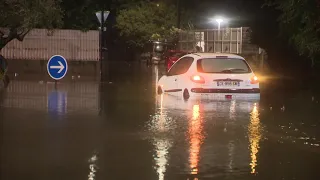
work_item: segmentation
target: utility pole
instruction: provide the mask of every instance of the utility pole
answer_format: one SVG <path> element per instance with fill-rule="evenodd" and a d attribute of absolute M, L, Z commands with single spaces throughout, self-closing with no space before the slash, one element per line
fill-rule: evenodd
<path fill-rule="evenodd" d="M 100 48 L 99 46 L 100 52 L 100 73 L 102 72 L 101 69 L 102 69 L 103 53 L 104 42 L 103 38 L 104 32 L 103 34 L 104 28 L 104 12 L 103 9 L 100 15 L 101 16 L 100 19 L 101 19 L 100 26 Z"/>

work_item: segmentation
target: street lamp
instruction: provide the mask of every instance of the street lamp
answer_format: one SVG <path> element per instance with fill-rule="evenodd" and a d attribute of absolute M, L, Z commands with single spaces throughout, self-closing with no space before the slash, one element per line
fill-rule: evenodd
<path fill-rule="evenodd" d="M 218 28 L 220 31 L 221 22 L 222 24 L 223 20 L 222 18 L 217 18 L 215 19 L 218 24 Z"/>
<path fill-rule="evenodd" d="M 217 17 L 213 19 L 217 22 L 218 26 L 218 39 L 220 39 L 219 36 L 221 36 L 221 53 L 223 50 L 223 40 L 220 30 L 221 32 L 220 27 L 221 29 L 221 23 L 224 23 L 225 21 L 225 19 L 221 17 Z"/>
<path fill-rule="evenodd" d="M 110 11 L 106 11 L 102 10 L 95 13 L 100 23 L 100 30 L 99 47 L 99 52 L 100 70 L 100 75 L 101 79 L 103 77 L 102 73 L 102 69 L 103 63 L 102 64 L 103 59 L 107 60 L 107 54 L 104 58 L 103 53 L 104 49 L 107 50 L 107 48 L 105 46 L 105 40 L 104 35 L 106 31 L 106 27 L 104 26 L 107 19 L 110 13 Z"/>

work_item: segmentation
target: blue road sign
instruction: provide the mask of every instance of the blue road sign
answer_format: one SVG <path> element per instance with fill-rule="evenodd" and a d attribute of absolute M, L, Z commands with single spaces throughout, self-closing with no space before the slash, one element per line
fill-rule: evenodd
<path fill-rule="evenodd" d="M 68 69 L 68 65 L 66 60 L 63 56 L 59 55 L 53 55 L 49 60 L 47 65 L 47 69 L 49 76 L 55 80 L 59 80 L 63 78 L 67 73 Z"/>
<path fill-rule="evenodd" d="M 48 110 L 53 117 L 58 117 L 58 116 L 66 114 L 67 108 L 67 96 L 65 92 L 53 91 L 48 96 Z"/>

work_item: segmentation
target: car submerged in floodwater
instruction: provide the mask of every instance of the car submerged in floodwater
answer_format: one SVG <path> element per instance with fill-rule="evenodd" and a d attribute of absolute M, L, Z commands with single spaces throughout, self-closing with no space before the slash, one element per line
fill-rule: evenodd
<path fill-rule="evenodd" d="M 1 55 L 0 56 L 0 88 L 4 88 L 7 87 L 10 81 L 10 80 L 7 74 L 8 68 L 8 63 L 6 59 Z"/>
<path fill-rule="evenodd" d="M 222 96 L 226 98 L 230 98 L 235 99 L 243 97 L 260 98 L 260 90 L 258 77 L 254 73 L 244 58 L 238 55 L 217 53 L 195 53 L 191 54 L 188 54 L 180 58 L 172 66 L 167 73 L 167 74 L 161 77 L 158 82 L 158 94 L 164 93 L 174 95 L 181 96 L 185 99 L 189 99 L 191 97 L 195 97 Z"/>

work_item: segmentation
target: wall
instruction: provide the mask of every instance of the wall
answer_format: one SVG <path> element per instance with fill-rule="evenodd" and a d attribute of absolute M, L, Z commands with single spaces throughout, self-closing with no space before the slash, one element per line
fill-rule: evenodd
<path fill-rule="evenodd" d="M 51 56 L 59 54 L 65 57 L 69 61 L 99 61 L 99 31 L 94 31 L 82 32 L 78 30 L 55 30 L 51 32 L 45 29 L 34 29 L 26 35 L 25 39 L 21 42 L 15 39 L 9 43 L 1 50 L 1 54 L 7 59 L 13 60 L 17 59 L 24 60 L 48 60 Z"/>

